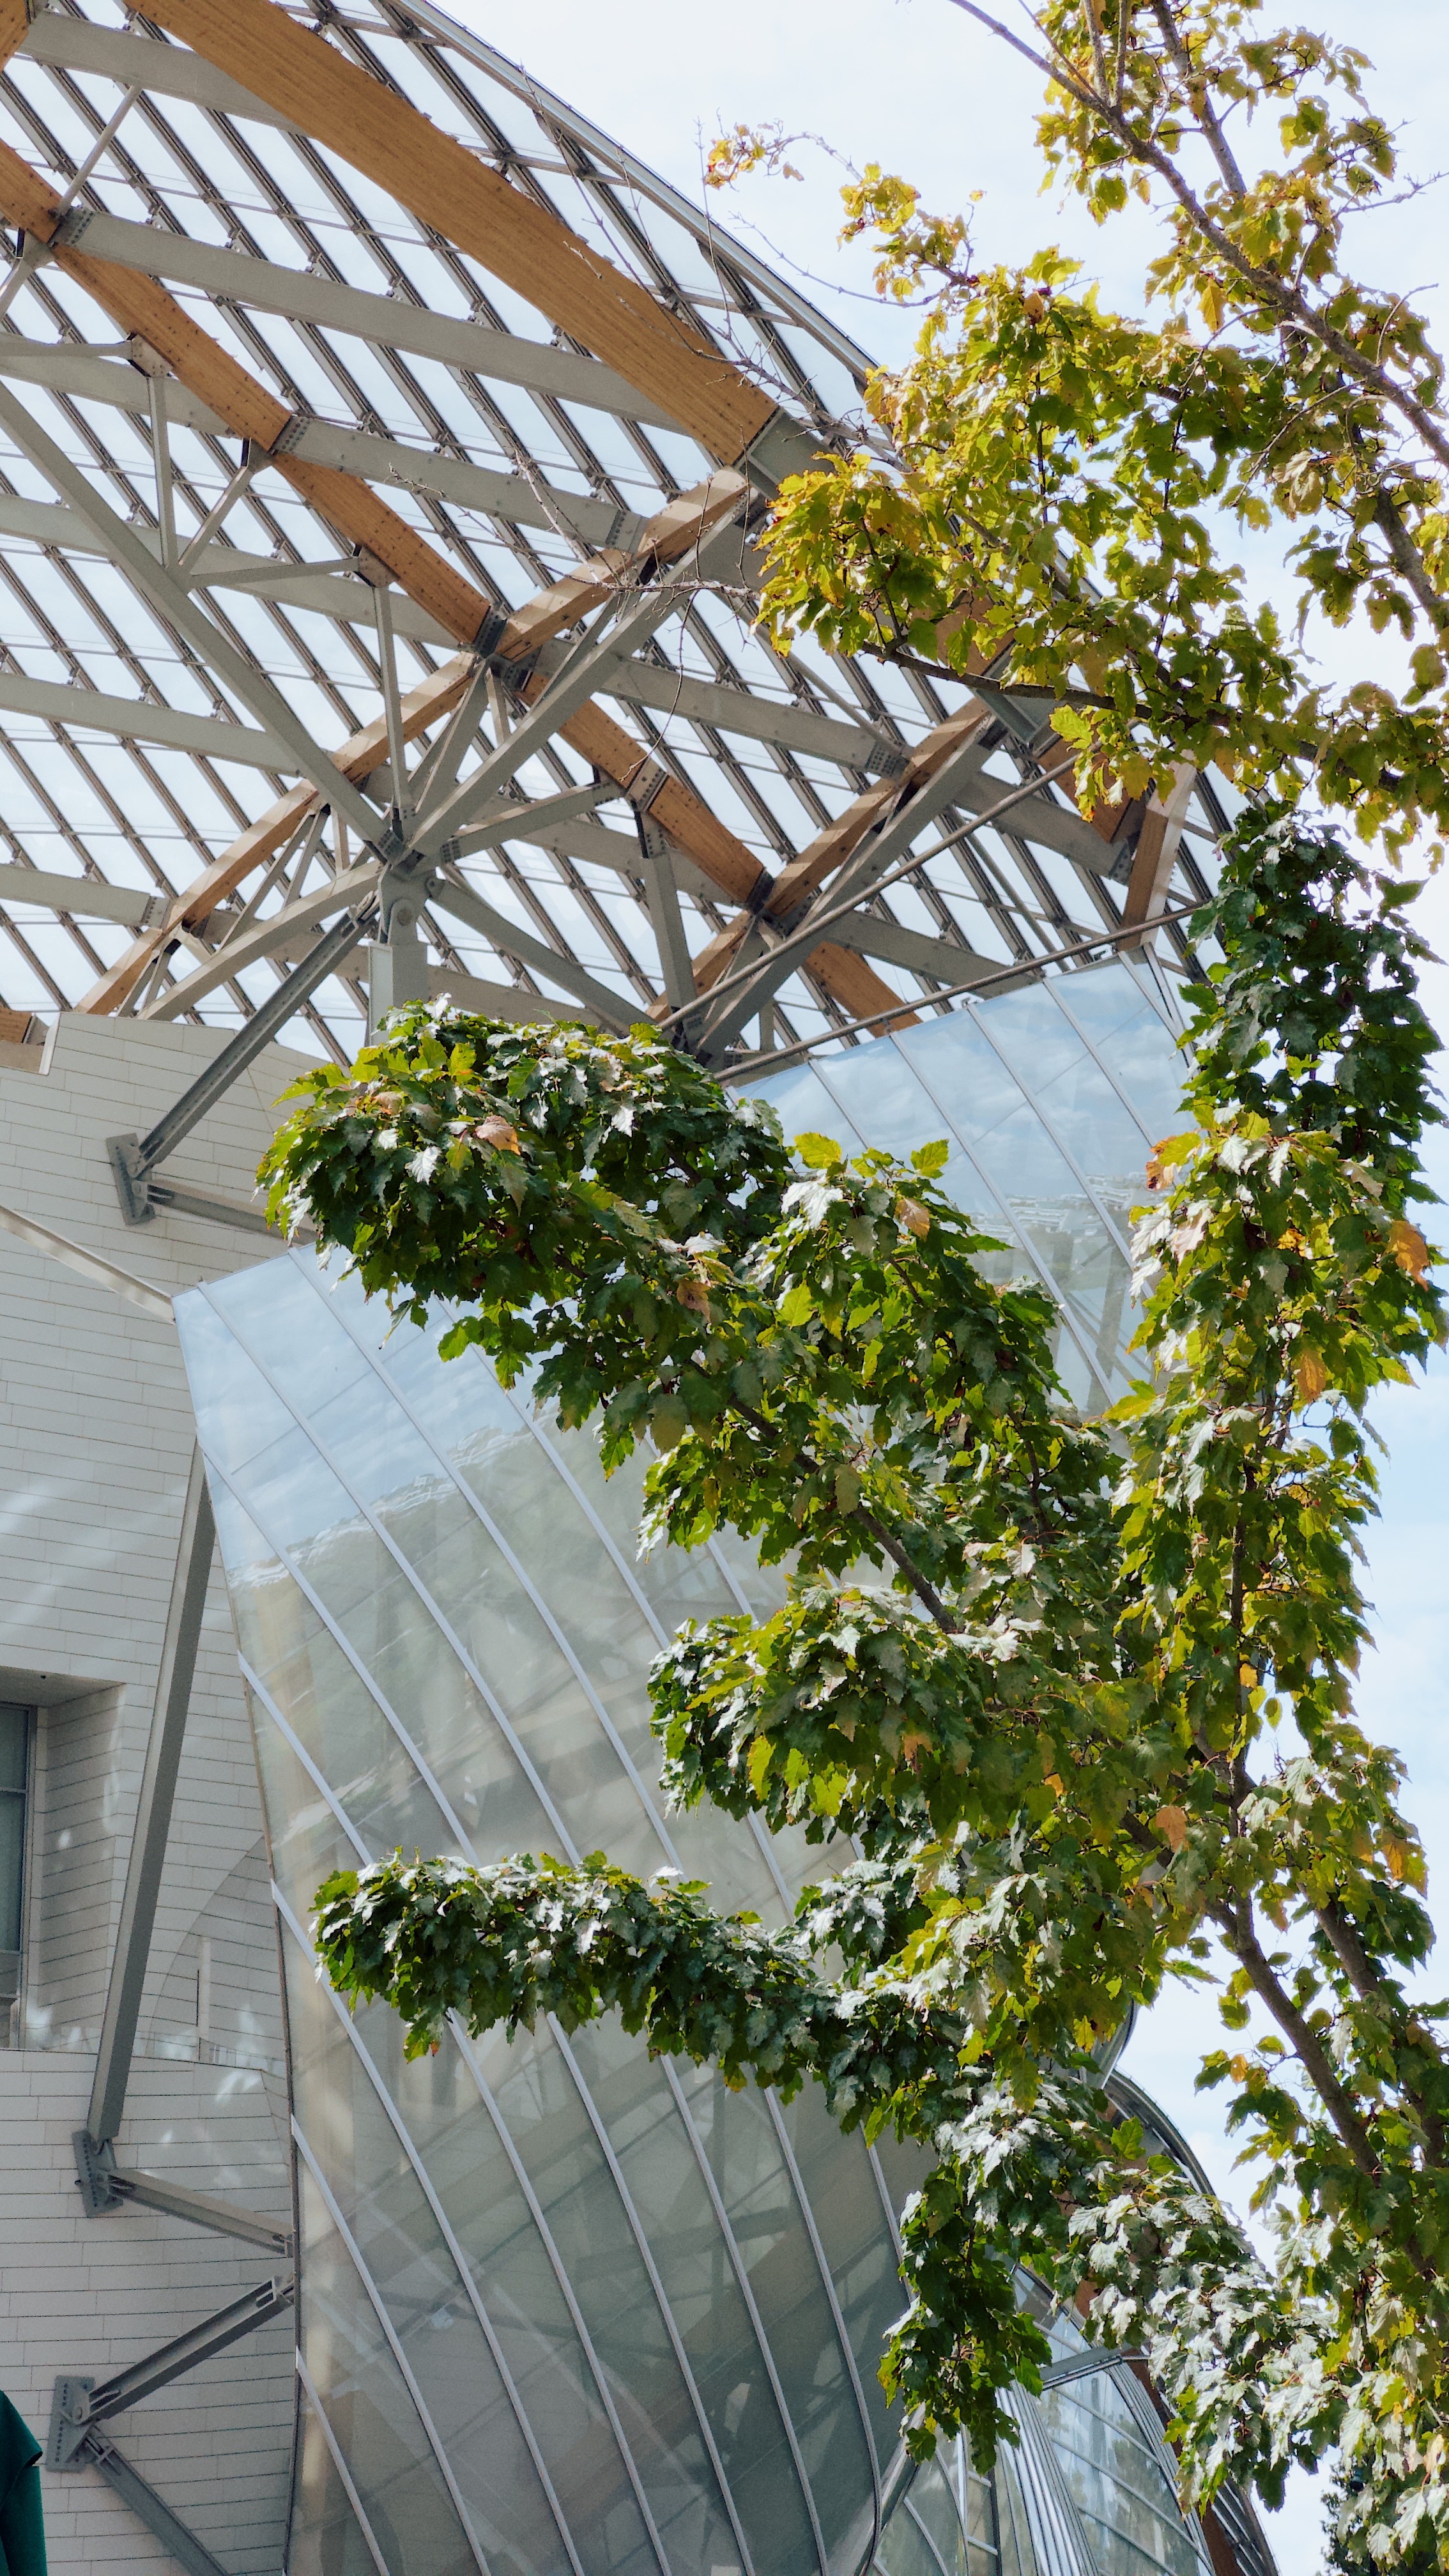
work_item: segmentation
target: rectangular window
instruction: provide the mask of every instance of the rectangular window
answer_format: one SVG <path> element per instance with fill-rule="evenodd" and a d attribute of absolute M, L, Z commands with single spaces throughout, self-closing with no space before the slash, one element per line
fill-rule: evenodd
<path fill-rule="evenodd" d="M 30 1733 L 30 1712 L 24 1707 L 0 1702 L 0 2046 L 10 2039 L 11 2007 L 19 1994 L 23 1937 L 25 1849 Z"/>

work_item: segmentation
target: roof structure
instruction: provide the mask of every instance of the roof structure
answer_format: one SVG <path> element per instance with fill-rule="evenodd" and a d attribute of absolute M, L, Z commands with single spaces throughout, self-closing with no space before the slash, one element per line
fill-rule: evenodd
<path fill-rule="evenodd" d="M 1051 962 L 1064 972 L 1200 891 L 1220 815 L 1203 781 L 1091 820 L 1075 807 L 1048 708 L 803 646 L 782 656 L 755 629 L 758 525 L 778 477 L 859 429 L 867 355 L 747 249 L 517 68 L 430 6 L 385 0 L 0 0 L 0 216 L 15 232 L 0 297 L 0 1036 L 69 1009 L 265 1027 L 349 1058 L 372 1001 L 438 991 L 512 1015 L 658 1020 L 721 1068 L 924 1016 Z"/>

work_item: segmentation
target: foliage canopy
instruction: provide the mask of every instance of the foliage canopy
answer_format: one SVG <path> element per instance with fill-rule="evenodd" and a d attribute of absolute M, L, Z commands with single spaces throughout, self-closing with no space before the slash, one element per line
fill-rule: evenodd
<path fill-rule="evenodd" d="M 1365 55 L 1304 30 L 1269 25 L 1257 0 L 1047 0 L 1010 24 L 973 0 L 956 4 L 1039 67 L 1050 84 L 1036 134 L 1046 174 L 1102 225 L 1140 203 L 1161 216 L 1161 249 L 1143 283 L 1156 320 L 1115 315 L 1056 246 L 1011 265 L 978 259 L 969 218 L 930 215 L 909 183 L 872 164 L 844 189 L 845 237 L 873 235 L 881 294 L 926 308 L 914 358 L 870 382 L 866 414 L 878 436 L 784 486 L 768 536 L 767 616 L 781 636 L 811 630 L 828 644 L 990 677 L 1034 705 L 1078 753 L 1078 788 L 1088 803 L 1211 762 L 1249 791 L 1316 795 L 1394 850 L 1449 827 L 1449 431 L 1443 369 L 1408 280 L 1378 286 L 1356 272 L 1352 225 L 1403 191 L 1394 135 L 1364 93 Z M 1382 667 L 1337 690 L 1314 667 L 1311 636 L 1361 613 L 1404 647 L 1401 686 Z M 1284 549 L 1298 614 L 1286 621 L 1231 547 L 1269 538 Z M 709 175 L 716 186 L 781 155 L 787 138 L 742 127 L 716 145 Z"/>

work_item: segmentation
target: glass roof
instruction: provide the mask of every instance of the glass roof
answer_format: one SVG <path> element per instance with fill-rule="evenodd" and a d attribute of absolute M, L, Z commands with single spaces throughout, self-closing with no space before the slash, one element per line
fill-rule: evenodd
<path fill-rule="evenodd" d="M 1055 739 L 955 684 L 803 648 L 782 658 L 755 632 L 752 527 L 776 476 L 834 437 L 857 438 L 866 356 L 761 261 L 514 66 L 432 8 L 375 0 L 161 0 L 143 17 L 116 0 L 0 10 L 0 217 L 14 228 L 0 308 L 0 1009 L 44 1021 L 68 1006 L 239 1025 L 343 913 L 390 900 L 432 797 L 438 828 L 415 875 L 428 990 L 535 1014 L 667 1015 L 719 1064 L 882 1022 L 897 997 L 928 1018 L 970 986 L 1119 926 L 1135 856 L 1132 814 L 1112 841 L 1040 773 Z M 371 922 L 326 980 L 300 983 L 288 1039 L 347 1057 L 362 1037 Z M 1172 910 L 1200 889 L 1218 815 L 1201 787 L 1151 899 Z M 657 523 L 681 493 L 701 494 L 683 554 Z M 399 792 L 389 760 L 389 697 L 408 775 Z M 704 1022 L 683 997 L 728 978 Z M 996 824 L 970 822 L 1026 785 Z M 578 593 L 538 604 L 567 575 Z"/>

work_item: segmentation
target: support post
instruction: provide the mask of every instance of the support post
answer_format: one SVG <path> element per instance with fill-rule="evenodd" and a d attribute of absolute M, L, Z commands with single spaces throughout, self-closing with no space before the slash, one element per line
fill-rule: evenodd
<path fill-rule="evenodd" d="M 192 1455 L 148 1746 L 86 2127 L 86 2136 L 99 2149 L 114 2139 L 121 2124 L 194 1673 L 215 1533 L 200 1447 Z"/>
<path fill-rule="evenodd" d="M 111 1137 L 107 1145 L 122 1211 L 128 1225 L 149 1222 L 155 1215 L 149 1176 L 179 1145 L 312 992 L 356 947 L 372 910 L 366 902 L 334 924 L 243 1025 L 143 1140 L 131 1135 Z"/>

